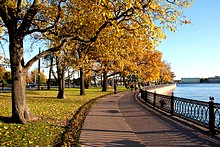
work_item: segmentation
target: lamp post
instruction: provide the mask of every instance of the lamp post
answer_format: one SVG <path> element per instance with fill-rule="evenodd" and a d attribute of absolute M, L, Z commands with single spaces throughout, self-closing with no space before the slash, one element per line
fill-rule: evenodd
<path fill-rule="evenodd" d="M 38 61 L 38 90 L 40 90 L 40 58 Z M 41 48 L 39 48 L 39 55 L 41 51 Z"/>

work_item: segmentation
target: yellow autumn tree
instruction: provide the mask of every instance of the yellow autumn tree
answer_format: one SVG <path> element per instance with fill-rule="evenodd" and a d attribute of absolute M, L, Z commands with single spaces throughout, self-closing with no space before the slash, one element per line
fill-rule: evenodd
<path fill-rule="evenodd" d="M 136 74 L 137 75 L 139 69 L 138 65 L 144 57 L 145 52 L 148 50 L 154 50 L 154 46 L 151 39 L 147 38 L 146 36 L 146 32 L 143 32 L 141 28 L 131 29 L 132 28 L 127 26 L 127 27 L 120 26 L 116 29 L 113 27 L 109 27 L 103 30 L 103 31 L 99 36 L 97 40 L 94 44 L 95 48 L 96 48 L 93 52 L 93 57 L 99 64 L 99 70 L 103 71 L 104 75 L 104 83 L 107 83 L 107 80 L 105 78 L 107 73 L 120 73 L 124 75 Z M 104 90 L 103 91 L 107 89 L 103 86 Z M 153 55 L 152 58 L 154 58 Z"/>
<path fill-rule="evenodd" d="M 39 83 L 38 82 L 38 69 L 33 69 L 35 70 L 31 71 L 30 78 L 31 78 L 31 82 Z M 42 72 L 40 72 L 40 83 L 44 83 L 45 84 L 47 80 L 47 79 L 44 73 Z"/>
<path fill-rule="evenodd" d="M 9 49 L 13 87 L 12 88 L 12 117 L 16 122 L 25 123 L 39 118 L 32 114 L 28 106 L 25 93 L 26 75 L 32 64 L 42 57 L 56 51 L 64 49 L 67 45 L 69 43 L 76 40 L 86 43 L 94 42 L 105 27 L 113 26 L 116 30 L 121 29 L 120 24 L 129 30 L 136 32 L 129 26 L 142 29 L 143 32 L 149 32 L 145 35 L 150 39 L 153 44 L 147 44 L 150 46 L 154 45 L 162 35 L 161 33 L 157 33 L 157 29 L 162 30 L 163 28 L 167 28 L 171 30 L 175 30 L 177 22 L 184 23 L 188 23 L 188 21 L 182 19 L 183 13 L 183 8 L 190 6 L 190 0 L 177 0 L 173 1 L 165 0 L 152 0 L 148 1 L 138 0 L 118 0 L 114 1 L 110 0 L 85 0 L 81 1 L 77 0 L 60 0 L 56 1 L 44 0 L 45 1 L 35 0 L 30 1 L 22 0 L 17 1 L 13 0 L 0 0 L 0 20 L 5 32 L 0 35 L 7 34 L 9 37 Z M 31 36 L 35 39 L 42 40 L 46 40 L 50 39 L 53 43 L 53 39 L 59 40 L 58 42 L 54 43 L 52 47 L 45 50 L 31 59 L 25 64 L 24 61 L 24 51 L 25 51 L 23 43 L 26 36 Z M 162 24 L 157 26 L 156 24 Z"/>
<path fill-rule="evenodd" d="M 162 67 L 160 69 L 160 76 L 159 81 L 161 84 L 166 83 L 173 82 L 175 75 L 171 70 L 171 66 L 170 63 L 168 63 L 164 61 L 162 63 Z"/>
<path fill-rule="evenodd" d="M 145 48 L 152 50 L 159 44 L 161 38 L 165 39 L 165 36 L 163 32 L 164 27 L 174 31 L 176 22 L 185 23 L 189 22 L 185 20 L 181 20 L 182 14 L 182 8 L 190 6 L 190 4 L 186 2 L 182 2 L 158 1 L 150 1 L 146 2 L 140 1 L 110 1 L 85 1 L 72 1 L 65 7 L 67 8 L 65 13 L 68 13 L 68 15 L 64 15 L 63 20 L 64 20 L 63 25 L 58 26 L 59 30 L 61 30 L 52 37 L 60 40 L 60 38 L 66 37 L 72 41 L 75 40 L 82 42 L 88 46 L 89 43 L 92 42 L 98 38 L 97 34 L 99 33 L 103 35 L 101 40 L 98 39 L 99 48 L 103 51 L 102 55 L 106 55 L 105 56 L 107 60 L 100 62 L 104 66 L 109 68 L 104 70 L 114 69 L 115 71 L 120 70 L 124 71 L 124 70 L 126 59 L 119 56 L 114 56 L 119 54 L 118 50 L 122 49 L 115 44 L 118 42 L 123 43 L 124 41 L 122 38 L 119 42 L 119 36 L 123 36 L 125 33 L 129 33 L 133 38 L 141 40 L 145 40 Z M 128 66 L 126 67 L 132 67 L 133 64 L 126 63 Z M 160 21 L 162 25 L 155 25 L 160 23 L 155 21 Z M 91 57 L 87 57 L 88 60 L 91 61 Z M 136 49 L 136 53 L 140 53 Z M 114 47 L 114 50 L 109 49 Z M 168 10 L 164 8 L 169 8 L 169 12 Z M 113 35 L 110 37 L 107 35 Z M 90 48 L 86 50 L 92 50 Z M 172 27 L 169 25 L 172 24 Z"/>
<path fill-rule="evenodd" d="M 160 75 L 160 69 L 162 65 L 162 60 L 161 62 L 162 57 L 162 53 L 156 50 L 150 51 L 152 50 L 150 50 L 146 51 L 143 55 L 143 57 L 141 61 L 141 62 L 138 63 L 139 72 L 138 75 L 139 76 L 146 82 L 150 82 L 154 81 L 158 79 Z"/>

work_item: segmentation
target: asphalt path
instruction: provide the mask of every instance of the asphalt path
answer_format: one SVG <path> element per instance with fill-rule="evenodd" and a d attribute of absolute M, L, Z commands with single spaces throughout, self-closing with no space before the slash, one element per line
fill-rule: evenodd
<path fill-rule="evenodd" d="M 137 146 L 144 146 L 138 138 L 132 131 L 128 126 L 124 120 L 123 115 L 119 110 L 118 107 L 118 100 L 125 94 L 121 93 L 119 93 L 114 95 L 110 95 L 101 100 L 99 103 L 92 107 L 92 108 L 87 116 L 82 129 L 80 137 L 79 145 L 82 146 L 107 146 L 111 147 L 118 146 L 128 146 L 132 147 Z"/>
<path fill-rule="evenodd" d="M 211 146 L 215 147 L 220 146 L 220 141 L 219 137 L 212 136 L 199 129 L 198 129 L 193 126 L 187 125 L 164 115 L 156 111 L 149 107 L 141 105 L 135 98 L 135 92 L 129 91 L 131 92 L 119 93 L 111 95 L 104 98 L 92 108 L 87 116 L 83 126 L 80 138 L 79 145 L 82 146 L 130 146 L 134 147 L 151 146 Z"/>
<path fill-rule="evenodd" d="M 217 147 L 215 146 L 220 146 L 220 142 L 219 138 L 213 136 L 205 133 L 205 132 L 193 126 L 187 125 L 180 122 L 172 119 L 158 112 L 153 110 L 149 107 L 145 107 L 139 103 L 137 101 L 134 97 L 134 93 L 129 93 L 122 97 L 119 101 L 119 109 L 121 113 L 122 113 L 124 117 L 126 122 L 130 128 L 142 142 L 144 144 L 147 146 L 212 146 Z"/>

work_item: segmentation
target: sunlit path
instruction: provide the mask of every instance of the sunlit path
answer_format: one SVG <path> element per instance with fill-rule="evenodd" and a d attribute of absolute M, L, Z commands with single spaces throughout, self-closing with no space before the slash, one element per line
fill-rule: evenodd
<path fill-rule="evenodd" d="M 204 134 L 200 130 L 193 127 L 184 125 L 171 119 L 166 117 L 161 114 L 150 109 L 142 106 L 135 100 L 135 92 L 127 92 L 114 95 L 108 96 L 101 101 L 95 106 L 91 110 L 86 119 L 82 131 L 80 139 L 80 145 L 91 146 L 216 146 L 220 145 L 220 141 Z"/>

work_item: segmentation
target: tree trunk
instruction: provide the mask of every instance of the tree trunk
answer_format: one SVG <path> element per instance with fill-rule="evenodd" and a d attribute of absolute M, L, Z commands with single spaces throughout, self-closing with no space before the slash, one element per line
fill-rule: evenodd
<path fill-rule="evenodd" d="M 96 77 L 96 73 L 93 77 L 94 85 L 95 87 L 99 87 L 97 86 Z"/>
<path fill-rule="evenodd" d="M 80 95 L 85 95 L 85 78 L 84 80 L 85 76 L 84 78 L 84 72 L 82 68 L 80 68 Z"/>
<path fill-rule="evenodd" d="M 102 88 L 103 86 L 103 75 L 101 73 L 101 82 L 100 83 Z"/>
<path fill-rule="evenodd" d="M 58 94 L 57 98 L 59 98 L 64 99 L 65 97 L 65 83 L 64 76 L 63 76 L 59 78 L 58 76 L 58 88 L 59 86 L 58 90 Z"/>
<path fill-rule="evenodd" d="M 70 88 L 70 72 L 69 74 L 70 70 L 69 72 L 70 69 L 68 69 L 68 88 Z"/>
<path fill-rule="evenodd" d="M 35 120 L 38 118 L 32 114 L 28 106 L 26 99 L 26 75 L 27 71 L 23 68 L 24 64 L 23 55 L 23 37 L 19 36 L 14 33 L 15 34 L 10 33 L 10 43 L 9 47 L 10 53 L 11 71 L 12 77 L 12 120 L 19 123 L 23 123 L 23 124 L 29 121 Z"/>
<path fill-rule="evenodd" d="M 58 93 L 57 98 L 59 98 L 64 99 L 65 97 L 65 80 L 64 75 L 65 77 L 64 72 L 64 70 L 60 62 L 59 63 L 59 59 L 57 56 L 57 72 L 58 76 L 57 74 L 58 79 L 57 77 L 58 83 Z"/>
<path fill-rule="evenodd" d="M 47 89 L 50 90 L 51 86 L 50 87 L 51 78 L 51 74 L 53 67 L 53 55 L 51 55 L 50 58 L 50 63 L 49 76 L 47 83 Z"/>
<path fill-rule="evenodd" d="M 122 77 L 122 78 L 124 86 L 127 88 L 127 84 L 125 78 L 125 76 Z"/>
<path fill-rule="evenodd" d="M 107 91 L 107 72 L 105 70 L 103 73 L 103 80 L 102 91 Z"/>
<path fill-rule="evenodd" d="M 90 79 L 89 78 L 85 76 L 85 80 L 84 78 L 85 82 L 85 89 L 89 89 L 90 83 Z"/>

